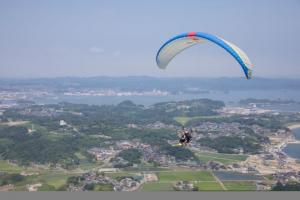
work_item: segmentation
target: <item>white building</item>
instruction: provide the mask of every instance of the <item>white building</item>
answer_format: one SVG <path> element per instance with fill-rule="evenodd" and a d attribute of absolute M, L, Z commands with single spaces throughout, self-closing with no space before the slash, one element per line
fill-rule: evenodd
<path fill-rule="evenodd" d="M 68 124 L 63 120 L 60 120 L 59 124 L 61 125 L 59 126 L 64 126 Z"/>

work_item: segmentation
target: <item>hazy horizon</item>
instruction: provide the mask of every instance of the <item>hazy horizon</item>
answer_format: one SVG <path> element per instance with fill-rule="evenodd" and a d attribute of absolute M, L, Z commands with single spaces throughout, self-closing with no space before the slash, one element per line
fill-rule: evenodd
<path fill-rule="evenodd" d="M 116 77 L 139 76 L 164 77 L 198 77 L 202 78 L 229 77 L 243 77 L 243 73 L 236 61 L 224 50 L 212 44 L 205 44 L 194 47 L 181 54 L 172 61 L 166 70 L 161 70 L 156 66 L 155 59 L 157 51 L 162 44 L 173 36 L 186 32 L 197 31 L 215 34 L 237 45 L 246 52 L 254 65 L 253 76 L 267 78 L 300 78 L 300 69 L 297 58 L 300 51 L 300 23 L 296 21 L 300 16 L 300 2 L 296 0 L 282 1 L 238 1 L 234 0 L 201 2 L 194 0 L 181 2 L 161 1 L 142 2 L 134 0 L 124 2 L 112 1 L 67 1 L 63 0 L 45 1 L 0 1 L 0 78 L 42 78 L 65 77 L 86 77 L 105 76 Z"/>
<path fill-rule="evenodd" d="M 187 78 L 196 79 L 239 79 L 244 80 L 249 82 L 250 81 L 254 79 L 264 79 L 277 80 L 275 79 L 282 80 L 280 79 L 287 80 L 296 80 L 300 78 L 300 76 L 294 77 L 279 77 L 281 76 L 275 77 L 265 77 L 261 76 L 252 78 L 253 79 L 248 80 L 243 76 L 210 76 L 212 77 L 206 76 L 161 76 L 141 75 L 126 75 L 122 76 L 104 75 L 99 75 L 95 76 L 47 76 L 49 77 L 44 76 L 24 77 L 1 77 L 0 75 L 0 80 L 16 80 L 45 79 L 52 79 L 67 78 L 75 78 L 81 79 L 81 78 L 85 79 L 94 78 L 140 78 L 144 77 L 151 78 L 165 79 L 163 78 L 170 79 L 185 79 Z"/>

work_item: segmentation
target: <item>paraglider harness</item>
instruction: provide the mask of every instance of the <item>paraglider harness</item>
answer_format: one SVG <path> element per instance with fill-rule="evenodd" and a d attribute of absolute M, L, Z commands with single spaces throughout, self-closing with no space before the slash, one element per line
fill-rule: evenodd
<path fill-rule="evenodd" d="M 191 131 L 183 130 L 181 134 L 181 136 L 179 140 L 179 142 L 181 145 L 185 145 L 189 143 L 190 142 L 192 138 Z"/>

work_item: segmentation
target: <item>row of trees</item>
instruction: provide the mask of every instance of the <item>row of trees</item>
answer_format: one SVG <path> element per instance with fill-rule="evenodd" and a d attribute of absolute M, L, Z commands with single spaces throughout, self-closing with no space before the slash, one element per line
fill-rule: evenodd
<path fill-rule="evenodd" d="M 272 190 L 275 191 L 300 191 L 300 183 L 298 182 L 291 182 L 284 184 L 280 183 L 282 182 L 277 182 L 275 186 L 272 187 Z"/>

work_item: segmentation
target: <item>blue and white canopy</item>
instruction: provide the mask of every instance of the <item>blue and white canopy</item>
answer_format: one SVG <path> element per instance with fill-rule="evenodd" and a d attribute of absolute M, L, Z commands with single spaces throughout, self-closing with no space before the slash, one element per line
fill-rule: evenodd
<path fill-rule="evenodd" d="M 159 50 L 157 54 L 156 59 L 157 64 L 161 69 L 165 69 L 170 61 L 178 54 L 182 51 L 197 44 L 204 43 L 202 42 L 208 41 L 212 42 L 218 45 L 224 49 L 233 56 L 240 65 L 244 72 L 247 79 L 250 79 L 252 76 L 252 65 L 247 55 L 238 47 L 232 43 L 225 40 L 219 37 L 210 34 L 199 32 L 191 32 L 189 33 L 181 34 L 167 41 Z"/>

